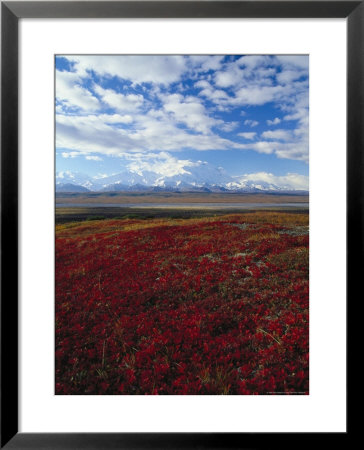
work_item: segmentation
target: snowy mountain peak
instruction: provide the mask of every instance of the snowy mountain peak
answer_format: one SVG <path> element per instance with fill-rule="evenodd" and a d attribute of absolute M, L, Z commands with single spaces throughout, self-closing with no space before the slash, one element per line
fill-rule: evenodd
<path fill-rule="evenodd" d="M 56 190 L 65 192 L 66 186 L 78 186 L 90 191 L 117 191 L 156 188 L 172 190 L 223 190 L 247 192 L 294 190 L 306 190 L 307 177 L 295 174 L 288 174 L 282 177 L 278 177 L 264 172 L 239 176 L 230 176 L 222 166 L 216 167 L 206 162 L 199 161 L 181 168 L 173 174 L 167 175 L 151 170 L 138 170 L 131 168 L 109 176 L 104 174 L 92 177 L 88 175 L 76 172 L 64 171 L 56 173 Z"/>

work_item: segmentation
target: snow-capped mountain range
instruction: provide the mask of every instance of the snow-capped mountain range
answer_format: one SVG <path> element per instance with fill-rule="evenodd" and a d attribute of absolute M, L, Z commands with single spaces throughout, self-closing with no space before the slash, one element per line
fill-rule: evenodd
<path fill-rule="evenodd" d="M 180 173 L 170 176 L 151 171 L 136 171 L 129 169 L 109 176 L 101 175 L 92 177 L 78 172 L 62 171 L 56 173 L 56 192 L 118 191 L 162 190 L 185 191 L 229 191 L 250 192 L 273 191 L 306 191 L 300 187 L 298 189 L 294 182 L 287 177 L 281 177 L 279 184 L 271 181 L 264 172 L 255 176 L 249 175 L 231 176 L 221 167 L 215 167 L 207 163 L 202 163 L 196 166 L 183 168 Z M 271 178 L 279 178 L 271 175 Z"/>

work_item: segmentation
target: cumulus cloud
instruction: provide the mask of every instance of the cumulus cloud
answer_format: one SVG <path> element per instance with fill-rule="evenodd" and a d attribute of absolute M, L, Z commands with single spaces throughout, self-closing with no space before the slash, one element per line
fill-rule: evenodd
<path fill-rule="evenodd" d="M 82 79 L 76 74 L 72 72 L 62 71 L 56 70 L 56 98 L 60 103 L 58 106 L 58 110 L 69 109 L 80 109 L 88 111 L 96 111 L 101 107 L 98 99 L 86 88 L 82 86 Z"/>
<path fill-rule="evenodd" d="M 118 93 L 111 89 L 103 89 L 100 85 L 95 85 L 95 91 L 101 98 L 104 103 L 110 107 L 114 108 L 118 112 L 135 112 L 139 110 L 143 104 L 145 98 L 140 94 L 124 94 Z"/>
<path fill-rule="evenodd" d="M 273 125 L 277 125 L 277 124 L 281 123 L 281 119 L 280 119 L 277 117 L 272 120 L 267 120 L 266 123 L 271 126 Z"/>
<path fill-rule="evenodd" d="M 101 161 L 102 161 L 102 158 L 96 155 L 89 155 L 88 152 L 82 151 L 70 151 L 68 152 L 63 152 L 62 151 L 61 156 L 66 159 L 70 158 L 72 159 L 81 156 L 85 157 L 86 160 Z"/>
<path fill-rule="evenodd" d="M 246 139 L 252 140 L 253 139 L 254 139 L 257 133 L 255 132 L 241 132 L 243 133 L 238 133 L 238 136 L 240 136 Z"/>
<path fill-rule="evenodd" d="M 204 134 L 210 133 L 212 127 L 223 123 L 223 121 L 212 118 L 214 117 L 209 116 L 203 104 L 195 97 L 190 96 L 185 98 L 179 94 L 174 94 L 170 95 L 162 96 L 164 110 L 172 114 L 175 120 L 184 124 L 191 129 Z"/>
<path fill-rule="evenodd" d="M 242 105 L 262 105 L 266 103 L 277 101 L 282 97 L 289 94 L 288 87 L 286 90 L 283 86 L 277 85 L 279 86 L 267 86 L 245 87 L 240 89 L 236 91 L 236 95 L 234 101 L 235 104 Z"/>
<path fill-rule="evenodd" d="M 133 122 L 133 118 L 131 115 L 125 114 L 127 115 L 113 114 L 101 114 L 97 117 L 102 121 L 112 124 L 129 124 Z"/>
<path fill-rule="evenodd" d="M 268 139 L 284 140 L 286 141 L 291 139 L 292 137 L 292 133 L 288 130 L 280 129 L 276 129 L 278 130 L 270 131 L 272 130 L 266 131 L 264 131 L 261 135 L 263 138 Z"/>
<path fill-rule="evenodd" d="M 275 141 L 271 141 L 259 140 L 257 139 L 253 142 L 249 142 L 240 144 L 238 148 L 246 150 L 253 150 L 259 153 L 266 154 L 275 154 L 278 158 L 287 159 L 294 159 L 308 163 L 308 153 L 306 150 L 307 144 L 305 141 L 293 140 L 289 142 Z"/>
<path fill-rule="evenodd" d="M 225 122 L 219 125 L 219 128 L 224 131 L 226 132 L 230 132 L 234 130 L 239 126 L 239 122 L 235 121 L 231 122 Z"/>
<path fill-rule="evenodd" d="M 79 156 L 79 152 L 62 152 L 61 155 L 62 157 L 67 159 L 68 158 L 75 158 Z"/>
<path fill-rule="evenodd" d="M 259 123 L 259 122 L 255 120 L 248 119 L 244 121 L 244 125 L 248 126 L 253 127 L 257 126 Z"/>
<path fill-rule="evenodd" d="M 309 177 L 295 173 L 289 173 L 285 175 L 279 176 L 266 172 L 259 172 L 247 174 L 237 177 L 240 182 L 245 182 L 249 181 L 254 183 L 255 185 L 259 185 L 259 183 L 266 185 L 266 184 L 276 186 L 281 189 L 294 190 L 309 190 Z"/>
<path fill-rule="evenodd" d="M 210 84 L 205 82 L 206 83 L 202 83 L 206 86 L 199 92 L 199 94 L 197 95 L 205 97 L 209 100 L 213 102 L 219 104 L 223 104 L 225 101 L 225 103 L 229 101 L 229 96 L 226 91 L 220 89 L 216 89 L 211 86 Z M 196 83 L 195 87 L 202 87 L 202 85 L 196 86 L 199 83 Z"/>
<path fill-rule="evenodd" d="M 195 55 L 187 57 L 187 64 L 195 70 L 199 72 L 206 72 L 212 70 L 217 70 L 221 67 L 224 56 L 220 55 L 209 56 L 207 55 Z"/>
<path fill-rule="evenodd" d="M 269 64 L 273 63 L 272 59 L 270 56 L 264 55 L 245 55 L 247 56 L 243 56 L 237 60 L 237 65 L 240 66 L 244 66 L 250 70 L 253 70 L 259 67 L 265 66 Z"/>
<path fill-rule="evenodd" d="M 211 89 L 211 84 L 207 81 L 204 79 L 202 79 L 195 83 L 194 82 L 194 87 L 204 89 Z"/>
<path fill-rule="evenodd" d="M 232 66 L 223 71 L 220 71 L 215 74 L 215 84 L 219 87 L 224 88 L 233 86 L 241 83 L 241 72 L 238 67 Z"/>
<path fill-rule="evenodd" d="M 74 63 L 74 70 L 83 76 L 87 75 L 92 71 L 103 76 L 113 76 L 130 81 L 135 84 L 146 83 L 150 82 L 165 85 L 178 81 L 187 68 L 187 60 L 184 56 L 142 55 L 138 56 L 130 55 L 84 55 L 80 56 L 64 56 Z"/>
<path fill-rule="evenodd" d="M 234 108 L 242 106 L 253 106 L 257 107 L 271 103 L 284 114 L 283 121 L 297 120 L 297 125 L 291 137 L 291 142 L 284 146 L 263 141 L 257 145 L 256 151 L 276 153 L 280 158 L 297 159 L 308 162 L 308 56 L 282 55 L 278 56 L 256 55 L 250 55 L 242 57 L 230 64 L 222 65 L 221 70 L 216 72 L 213 79 L 217 87 L 229 91 L 229 95 L 215 100 L 220 106 L 227 108 Z M 269 126 L 278 125 L 282 120 L 277 117 L 275 119 L 266 121 Z M 281 137 L 275 136 L 276 139 L 288 139 L 288 134 L 283 136 L 281 132 Z M 262 139 L 275 139 L 269 133 Z"/>
<path fill-rule="evenodd" d="M 305 71 L 295 70 L 287 70 L 277 74 L 276 78 L 278 82 L 285 85 L 291 83 L 291 82 L 299 79 L 304 76 L 306 76 L 306 72 Z"/>
<path fill-rule="evenodd" d="M 144 171 L 153 172 L 162 176 L 172 176 L 189 173 L 185 168 L 192 167 L 196 167 L 200 165 L 202 161 L 195 162 L 188 160 L 182 160 L 165 152 L 160 153 L 136 154 L 126 155 L 125 157 L 130 161 L 127 165 L 128 169 L 140 175 L 142 175 Z"/>
<path fill-rule="evenodd" d="M 94 156 L 89 155 L 85 156 L 86 160 L 101 161 L 102 161 L 102 158 L 98 156 Z"/>
<path fill-rule="evenodd" d="M 171 116 L 168 111 L 152 110 L 145 114 L 134 114 L 132 127 L 127 126 L 121 127 L 109 122 L 107 116 L 90 115 L 80 116 L 56 115 L 56 144 L 58 148 L 65 148 L 83 153 L 90 153 L 94 152 L 109 155 L 121 156 L 128 152 L 171 151 L 179 151 L 184 148 L 196 150 L 223 150 L 233 148 L 242 148 L 240 144 L 221 137 L 209 131 L 209 126 L 215 123 L 206 118 L 204 123 L 199 124 L 196 117 L 188 118 L 182 104 L 182 109 L 173 108 Z M 202 131 L 198 133 L 191 133 L 187 130 L 179 127 L 177 122 L 185 120 L 191 126 Z M 217 121 L 218 125 L 223 125 L 224 121 Z M 178 113 L 175 118 L 174 109 Z"/>
<path fill-rule="evenodd" d="M 65 158 L 73 158 L 80 154 L 89 157 L 156 152 L 169 152 L 187 149 L 199 151 L 241 149 L 276 155 L 280 158 L 308 161 L 308 57 L 289 55 L 276 56 L 264 55 L 250 55 L 237 58 L 204 55 L 182 56 L 157 55 L 139 56 L 101 56 L 64 56 L 70 63 L 71 70 L 56 70 L 56 143 L 58 148 L 67 149 Z M 244 126 L 253 128 L 259 124 L 260 116 L 254 116 L 256 110 L 269 104 L 271 119 L 266 121 L 268 126 L 280 125 L 279 130 L 264 130 L 258 138 L 257 133 L 244 132 Z M 242 107 L 249 112 L 250 118 L 241 123 L 236 118 L 246 114 Z M 282 119 L 276 117 L 272 109 L 276 109 Z M 242 138 L 252 142 L 242 142 Z"/>
<path fill-rule="evenodd" d="M 285 68 L 293 66 L 293 67 L 297 67 L 303 69 L 308 70 L 309 64 L 309 56 L 307 55 L 280 55 L 275 57 L 283 66 Z"/>

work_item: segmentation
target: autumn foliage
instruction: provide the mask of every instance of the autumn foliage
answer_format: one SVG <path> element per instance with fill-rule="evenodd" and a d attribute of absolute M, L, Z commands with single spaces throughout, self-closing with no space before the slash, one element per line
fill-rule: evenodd
<path fill-rule="evenodd" d="M 56 232 L 56 394 L 308 394 L 308 215 L 281 213 L 254 213 L 195 219 L 105 220 L 59 225 Z"/>

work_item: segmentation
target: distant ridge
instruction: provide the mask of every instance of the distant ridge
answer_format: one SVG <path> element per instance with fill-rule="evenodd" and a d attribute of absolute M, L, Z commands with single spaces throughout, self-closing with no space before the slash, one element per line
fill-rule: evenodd
<path fill-rule="evenodd" d="M 215 167 L 207 163 L 200 162 L 195 166 L 181 168 L 179 174 L 165 175 L 150 171 L 137 172 L 128 170 L 108 176 L 98 176 L 92 177 L 81 173 L 66 171 L 58 172 L 56 176 L 56 192 L 183 192 L 212 192 L 265 193 L 269 192 L 307 194 L 308 190 L 296 189 L 290 176 L 278 178 L 271 175 L 269 179 L 279 179 L 280 184 L 267 181 L 267 177 L 260 173 L 254 175 L 252 180 L 252 175 L 231 176 L 222 167 Z"/>
<path fill-rule="evenodd" d="M 90 190 L 84 187 L 84 186 L 72 184 L 73 183 L 60 183 L 56 185 L 56 192 L 81 192 L 79 193 L 86 192 L 90 192 Z"/>

